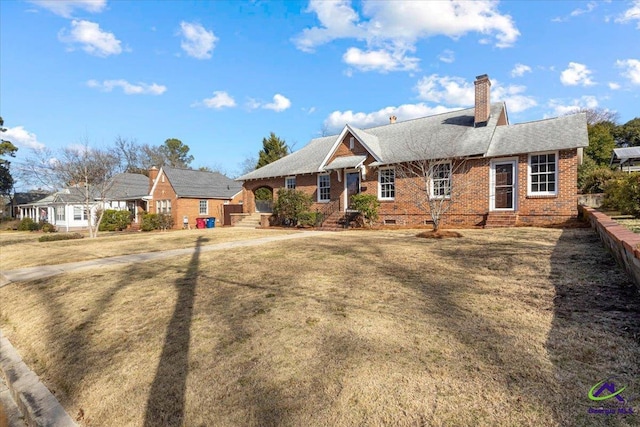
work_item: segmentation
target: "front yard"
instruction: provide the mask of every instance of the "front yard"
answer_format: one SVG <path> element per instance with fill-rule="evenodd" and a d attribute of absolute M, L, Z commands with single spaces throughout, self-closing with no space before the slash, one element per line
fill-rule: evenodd
<path fill-rule="evenodd" d="M 69 412 L 82 425 L 289 426 L 416 425 L 443 426 L 631 426 L 640 423 L 639 415 L 606 415 L 589 413 L 590 407 L 617 406 L 615 399 L 594 404 L 587 396 L 592 385 L 614 375 L 619 386 L 626 385 L 625 398 L 640 394 L 640 300 L 637 290 L 602 247 L 592 229 L 516 229 L 462 230 L 463 238 L 435 240 L 415 238 L 416 231 L 351 231 L 222 252 L 197 252 L 190 257 L 62 276 L 0 288 L 0 327 Z M 212 243 L 205 233 L 192 241 L 195 246 Z"/>

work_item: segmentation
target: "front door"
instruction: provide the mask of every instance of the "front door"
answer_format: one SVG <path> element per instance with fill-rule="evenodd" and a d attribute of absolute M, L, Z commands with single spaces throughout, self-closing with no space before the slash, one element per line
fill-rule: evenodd
<path fill-rule="evenodd" d="M 496 163 L 494 166 L 494 209 L 499 210 L 514 210 L 515 206 L 515 162 L 505 162 L 503 163 Z"/>
<path fill-rule="evenodd" d="M 345 186 L 346 184 L 346 195 L 347 199 L 345 205 L 350 208 L 351 202 L 351 196 L 360 193 L 360 172 L 347 172 L 346 175 Z"/>

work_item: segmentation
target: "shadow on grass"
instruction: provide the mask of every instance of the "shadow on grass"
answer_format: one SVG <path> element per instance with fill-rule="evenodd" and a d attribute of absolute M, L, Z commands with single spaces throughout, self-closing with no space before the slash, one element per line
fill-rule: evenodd
<path fill-rule="evenodd" d="M 558 421 L 563 425 L 599 425 L 620 426 L 637 425 L 639 415 L 619 415 L 616 410 L 621 407 L 635 407 L 636 413 L 640 408 L 640 401 L 621 403 L 615 399 L 609 399 L 599 402 L 591 401 L 588 396 L 589 389 L 600 381 L 613 377 L 617 389 L 625 385 L 629 388 L 621 395 L 627 400 L 640 394 L 640 297 L 637 289 L 611 255 L 603 247 L 595 232 L 588 230 L 584 232 L 569 229 L 563 231 L 551 257 L 551 280 L 555 287 L 554 316 L 546 347 L 554 366 L 559 392 L 554 393 L 558 403 L 555 407 L 567 410 L 555 410 Z M 616 413 L 609 415 L 588 412 L 590 408 L 601 408 L 614 409 Z"/>
<path fill-rule="evenodd" d="M 173 314 L 167 328 L 163 347 L 158 366 L 150 391 L 146 409 L 144 426 L 148 427 L 155 426 L 179 426 L 183 424 L 187 375 L 189 370 L 189 354 L 190 334 L 195 294 L 199 269 L 201 245 L 209 240 L 201 236 L 197 239 L 195 249 L 183 278 L 176 280 L 175 284 L 178 294 Z"/>

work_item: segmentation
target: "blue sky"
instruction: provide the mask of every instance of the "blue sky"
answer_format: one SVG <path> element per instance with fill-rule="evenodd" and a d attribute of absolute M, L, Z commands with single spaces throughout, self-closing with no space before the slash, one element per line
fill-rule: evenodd
<path fill-rule="evenodd" d="M 238 173 L 242 160 L 257 155 L 262 139 L 272 131 L 298 149 L 322 133 L 338 133 L 346 122 L 361 128 L 386 123 L 392 114 L 400 121 L 471 106 L 474 76 L 487 73 L 492 81 L 492 101 L 506 101 L 512 124 L 562 115 L 582 107 L 616 110 L 622 123 L 640 115 L 640 1 L 586 2 L 543 1 L 408 2 L 356 1 L 266 2 L 144 1 L 0 1 L 0 113 L 8 130 L 4 137 L 20 147 L 15 165 L 29 155 L 29 148 L 46 147 L 53 149 L 88 141 L 91 146 L 109 146 L 118 136 L 160 146 L 167 138 L 178 138 L 190 147 L 195 159 L 192 166 L 220 167 L 232 175 Z"/>

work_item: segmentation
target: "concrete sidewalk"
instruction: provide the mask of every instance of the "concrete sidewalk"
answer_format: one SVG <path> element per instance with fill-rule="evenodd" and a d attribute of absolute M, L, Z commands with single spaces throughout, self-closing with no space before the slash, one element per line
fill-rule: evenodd
<path fill-rule="evenodd" d="M 186 248 L 163 251 L 132 254 L 78 262 L 44 266 L 31 267 L 4 271 L 0 271 L 0 287 L 16 282 L 28 281 L 45 278 L 65 273 L 116 265 L 123 265 L 139 263 L 193 254 L 196 248 Z M 256 246 L 268 243 L 324 235 L 333 233 L 326 231 L 302 231 L 298 233 L 227 242 L 203 246 L 199 247 L 201 252 L 217 251 L 236 248 Z"/>

